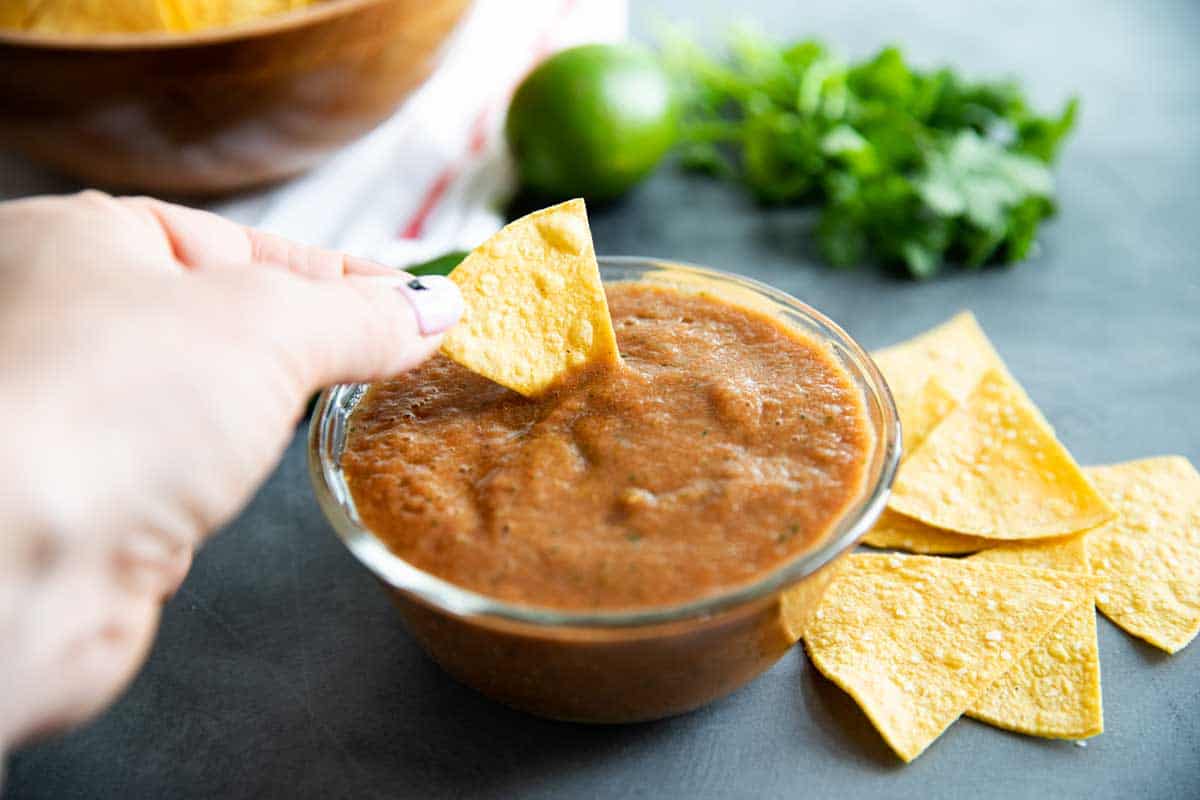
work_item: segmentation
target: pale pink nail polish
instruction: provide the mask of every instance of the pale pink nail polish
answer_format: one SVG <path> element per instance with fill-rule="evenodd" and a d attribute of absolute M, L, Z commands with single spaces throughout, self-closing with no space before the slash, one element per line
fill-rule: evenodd
<path fill-rule="evenodd" d="M 464 310 L 463 300 L 457 286 L 448 278 L 438 275 L 428 275 L 403 279 L 397 286 L 413 308 L 422 335 L 431 335 L 444 332 L 458 322 Z"/>

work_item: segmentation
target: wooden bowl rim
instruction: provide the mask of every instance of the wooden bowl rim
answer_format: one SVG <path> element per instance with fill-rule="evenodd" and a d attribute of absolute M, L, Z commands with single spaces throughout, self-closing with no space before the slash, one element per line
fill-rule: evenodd
<path fill-rule="evenodd" d="M 128 33 L 81 34 L 63 34 L 5 30 L 0 30 L 0 45 L 21 46 L 38 49 L 80 51 L 130 51 L 184 48 L 244 40 L 315 25 L 374 6 L 383 5 L 395 0 L 327 0 L 303 9 L 284 12 L 235 26 L 217 27 L 189 33 L 178 33 L 163 31 Z"/>

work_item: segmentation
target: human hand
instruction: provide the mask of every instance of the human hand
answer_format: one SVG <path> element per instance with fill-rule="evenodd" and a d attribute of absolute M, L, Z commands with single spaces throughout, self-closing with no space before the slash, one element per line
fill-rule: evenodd
<path fill-rule="evenodd" d="M 183 580 L 195 546 L 243 505 L 275 464 L 311 392 L 332 382 L 373 380 L 408 369 L 431 355 L 463 309 L 457 289 L 443 277 L 422 278 L 417 286 L 381 265 L 287 242 L 205 213 L 142 198 L 117 199 L 91 191 L 71 197 L 43 198 L 0 204 L 0 467 L 0 740 L 2 746 L 86 718 L 108 704 L 140 666 L 154 636 L 162 600 Z"/>

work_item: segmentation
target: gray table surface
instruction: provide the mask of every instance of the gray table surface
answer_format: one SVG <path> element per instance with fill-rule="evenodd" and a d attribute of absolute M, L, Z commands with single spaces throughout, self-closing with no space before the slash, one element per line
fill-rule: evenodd
<path fill-rule="evenodd" d="M 144 672 L 112 710 L 81 730 L 13 755 L 6 798 L 372 797 L 991 797 L 1200 798 L 1200 644 L 1171 658 L 1128 637 L 1103 619 L 1100 628 L 1107 732 L 1083 748 L 1000 732 L 969 720 L 959 721 L 913 765 L 901 766 L 848 698 L 814 671 L 799 648 L 753 684 L 712 706 L 681 718 L 637 726 L 585 727 L 541 721 L 497 706 L 445 677 L 403 632 L 384 595 L 335 540 L 310 494 L 300 439 L 247 510 L 201 553 L 183 589 L 167 607 L 160 636 Z M 1062 215 L 1045 230 L 1039 256 L 1013 269 L 954 275 L 923 285 L 899 282 L 867 270 L 834 272 L 816 262 L 809 240 L 810 214 L 788 210 L 765 213 L 726 187 L 665 171 L 621 204 L 592 214 L 598 250 L 684 259 L 745 273 L 783 288 L 830 314 L 868 347 L 889 343 L 971 307 L 1078 459 L 1088 464 L 1178 452 L 1200 463 L 1200 432 L 1194 413 L 1200 382 L 1200 277 L 1200 2 L 1056 2 L 958 3 L 942 0 L 800 4 L 785 2 L 677 2 L 635 5 L 634 30 L 644 36 L 659 17 L 688 19 L 710 38 L 736 13 L 782 35 L 820 34 L 856 55 L 887 41 L 903 42 L 923 62 L 950 60 L 974 71 L 1017 73 L 1048 103 L 1079 90 L 1085 99 L 1081 130 L 1066 152 L 1060 171 Z M 9 196 L 69 186 L 6 157 L 0 160 L 0 192 Z M 258 199 L 250 197 L 224 210 L 251 221 Z"/>

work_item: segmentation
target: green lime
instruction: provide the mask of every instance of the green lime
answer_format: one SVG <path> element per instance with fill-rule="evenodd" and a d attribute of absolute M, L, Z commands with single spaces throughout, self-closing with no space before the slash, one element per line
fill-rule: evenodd
<path fill-rule="evenodd" d="M 525 78 L 511 99 L 505 132 L 523 187 L 552 200 L 579 196 L 600 200 L 620 195 L 649 174 L 676 140 L 677 114 L 668 76 L 651 52 L 637 46 L 594 44 L 564 50 L 542 63 Z"/>

